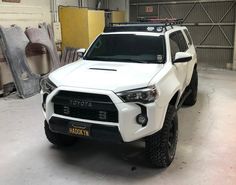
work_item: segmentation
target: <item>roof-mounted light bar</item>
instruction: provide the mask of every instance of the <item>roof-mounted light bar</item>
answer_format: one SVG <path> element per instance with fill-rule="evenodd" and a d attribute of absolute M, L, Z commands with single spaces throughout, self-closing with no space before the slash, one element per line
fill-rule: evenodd
<path fill-rule="evenodd" d="M 110 25 L 106 27 L 105 26 L 104 32 L 114 32 L 131 31 L 135 31 L 154 32 L 163 32 L 163 30 L 167 31 L 167 28 L 165 27 L 169 26 L 173 29 L 173 25 L 180 25 L 183 23 L 183 19 L 158 19 L 154 17 L 150 18 L 139 17 L 138 20 L 138 22 L 126 22 L 114 23 L 110 23 Z"/>

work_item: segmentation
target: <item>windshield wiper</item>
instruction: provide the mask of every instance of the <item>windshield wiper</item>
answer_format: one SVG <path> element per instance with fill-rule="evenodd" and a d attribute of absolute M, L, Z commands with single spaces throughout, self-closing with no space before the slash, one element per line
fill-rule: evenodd
<path fill-rule="evenodd" d="M 85 58 L 85 60 L 95 60 L 104 61 L 108 61 L 111 60 L 106 58 L 100 57 L 92 57 L 90 58 Z"/>
<path fill-rule="evenodd" d="M 92 60 L 107 61 L 114 61 L 123 62 L 127 62 L 142 63 L 149 63 L 149 62 L 141 60 L 134 59 L 128 58 L 123 58 L 125 59 L 121 58 L 117 59 L 119 58 L 113 58 L 99 57 L 92 57 L 90 58 L 85 58 L 85 60 Z"/>
<path fill-rule="evenodd" d="M 132 59 L 119 59 L 122 61 L 126 61 L 138 63 L 149 63 L 147 62 L 142 60 Z"/>

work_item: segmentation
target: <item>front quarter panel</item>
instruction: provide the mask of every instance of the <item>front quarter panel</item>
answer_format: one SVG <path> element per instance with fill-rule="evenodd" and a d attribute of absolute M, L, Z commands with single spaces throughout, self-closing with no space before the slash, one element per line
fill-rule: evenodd
<path fill-rule="evenodd" d="M 174 65 L 168 64 L 167 64 L 161 72 L 154 78 L 152 80 L 150 83 L 151 84 L 156 84 L 158 89 L 159 95 L 157 102 L 158 102 L 158 106 L 163 107 L 168 107 L 170 101 L 175 94 L 176 92 L 180 91 L 181 94 L 182 92 L 182 90 L 180 90 L 181 86 L 181 84 L 178 79 L 176 75 L 176 69 Z"/>
<path fill-rule="evenodd" d="M 169 104 L 173 96 L 178 92 L 178 97 L 175 106 L 177 107 L 180 97 L 183 91 L 179 89 L 181 89 L 181 85 L 176 75 L 176 69 L 173 65 L 169 63 L 170 64 L 166 64 L 162 71 L 155 76 L 150 83 L 151 84 L 156 84 L 158 90 L 159 96 L 156 102 L 156 106 L 162 109 L 163 110 L 162 115 L 157 115 L 163 118 L 161 122 L 162 123 L 158 123 L 159 127 L 159 131 L 162 127 L 164 122 L 166 112 Z"/>

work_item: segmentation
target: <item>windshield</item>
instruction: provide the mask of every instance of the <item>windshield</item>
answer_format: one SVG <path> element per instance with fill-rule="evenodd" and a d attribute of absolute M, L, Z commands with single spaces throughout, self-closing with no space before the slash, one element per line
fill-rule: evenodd
<path fill-rule="evenodd" d="M 147 63 L 165 63 L 165 47 L 164 36 L 147 36 L 131 34 L 115 34 L 113 35 L 100 35 L 93 44 L 88 51 L 84 59 L 87 60 L 110 61 L 128 62 Z"/>

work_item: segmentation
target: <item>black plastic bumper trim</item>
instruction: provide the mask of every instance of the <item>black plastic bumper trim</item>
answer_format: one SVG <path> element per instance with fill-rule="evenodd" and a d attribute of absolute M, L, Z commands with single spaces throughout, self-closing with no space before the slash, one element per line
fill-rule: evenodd
<path fill-rule="evenodd" d="M 74 121 L 56 117 L 52 117 L 49 121 L 49 127 L 52 132 L 68 135 L 70 135 L 68 131 L 73 125 L 79 125 L 87 127 L 90 131 L 90 139 L 101 140 L 109 141 L 114 142 L 123 142 L 123 140 L 121 136 L 119 131 L 118 126 L 112 126 L 102 125 L 84 122 Z M 82 136 L 75 136 L 78 137 L 84 137 Z"/>

